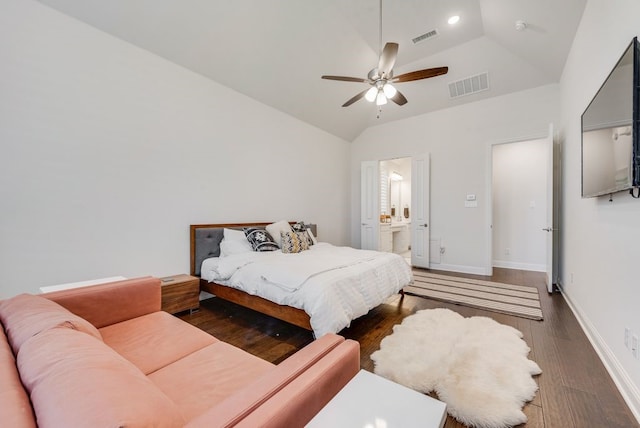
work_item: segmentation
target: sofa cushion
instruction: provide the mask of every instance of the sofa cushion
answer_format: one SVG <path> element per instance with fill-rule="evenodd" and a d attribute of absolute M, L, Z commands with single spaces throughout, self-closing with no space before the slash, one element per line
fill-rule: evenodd
<path fill-rule="evenodd" d="M 150 379 L 179 407 L 183 417 L 188 420 L 200 415 L 226 398 L 249 385 L 268 371 L 274 369 L 274 365 L 224 342 L 219 341 L 149 375 Z"/>
<path fill-rule="evenodd" d="M 0 420 L 4 426 L 19 428 L 35 428 L 36 424 L 29 398 L 24 389 L 18 373 L 14 356 L 3 329 L 0 329 Z"/>
<path fill-rule="evenodd" d="M 0 320 L 4 326 L 10 344 L 16 356 L 22 345 L 30 338 L 42 332 L 58 326 L 62 326 L 87 333 L 101 340 L 101 336 L 99 332 L 92 324 L 67 310 L 58 304 L 44 297 L 28 294 L 22 294 L 0 302 Z"/>
<path fill-rule="evenodd" d="M 239 392 L 226 398 L 225 400 L 208 410 L 205 415 L 191 422 L 192 426 L 205 427 L 210 425 L 212 420 L 217 420 L 222 426 L 233 426 L 243 419 L 277 394 L 285 387 L 295 380 L 306 371 L 333 352 L 336 348 L 345 343 L 345 339 L 341 336 L 329 333 L 314 341 L 286 359 L 271 370 L 266 373 Z"/>
<path fill-rule="evenodd" d="M 145 374 L 149 374 L 219 340 L 201 330 L 165 312 L 160 311 L 99 329 L 104 342 L 125 358 L 134 364 Z"/>
<path fill-rule="evenodd" d="M 99 328 L 161 310 L 161 280 L 153 277 L 141 277 L 108 283 L 57 291 L 44 294 L 43 296 L 57 303 L 86 320 L 96 327 Z"/>
<path fill-rule="evenodd" d="M 349 340 L 342 343 L 319 361 L 311 366 L 285 386 L 269 399 L 233 426 L 237 428 L 252 428 L 258 426 L 265 428 L 304 426 L 356 375 L 360 368 L 359 342 Z"/>
<path fill-rule="evenodd" d="M 183 426 L 184 422 L 177 407 L 145 376 L 134 366 L 102 342 L 86 334 L 66 328 L 53 328 L 38 335 L 23 344 L 17 360 L 21 378 L 30 396 L 39 427 L 78 427 L 82 426 L 139 427 L 168 427 Z"/>

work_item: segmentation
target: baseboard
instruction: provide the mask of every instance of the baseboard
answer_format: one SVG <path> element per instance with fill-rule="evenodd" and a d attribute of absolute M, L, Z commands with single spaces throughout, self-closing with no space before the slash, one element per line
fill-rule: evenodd
<path fill-rule="evenodd" d="M 530 271 L 542 272 L 546 272 L 546 265 L 535 264 L 527 263 L 522 263 L 509 261 L 499 260 L 493 260 L 493 266 L 497 268 L 502 268 L 523 270 Z"/>
<path fill-rule="evenodd" d="M 584 316 L 579 306 L 573 302 L 569 296 L 565 293 L 560 282 L 558 282 L 558 288 L 570 308 L 575 316 L 593 347 L 600 358 L 634 416 L 640 424 L 640 391 L 631 379 L 624 368 L 620 363 L 615 355 L 607 345 L 588 318 Z"/>
<path fill-rule="evenodd" d="M 442 264 L 430 263 L 430 269 L 462 273 L 480 275 L 487 275 L 486 269 L 483 267 L 470 266 L 458 265 L 446 264 Z"/>

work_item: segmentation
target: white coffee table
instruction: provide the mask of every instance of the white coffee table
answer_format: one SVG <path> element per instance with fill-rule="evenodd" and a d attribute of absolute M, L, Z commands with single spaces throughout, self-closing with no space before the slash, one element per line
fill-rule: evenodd
<path fill-rule="evenodd" d="M 306 427 L 324 428 L 328 427 L 337 428 L 341 427 L 378 428 L 443 427 L 446 419 L 446 404 L 442 402 L 364 370 L 360 370 L 358 374 L 311 420 Z"/>

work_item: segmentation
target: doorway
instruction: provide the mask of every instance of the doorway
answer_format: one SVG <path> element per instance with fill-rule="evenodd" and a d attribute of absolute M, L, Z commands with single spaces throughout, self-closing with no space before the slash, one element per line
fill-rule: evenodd
<path fill-rule="evenodd" d="M 429 268 L 429 180 L 430 158 L 428 152 L 417 156 L 378 161 L 362 161 L 361 168 L 361 247 L 363 249 L 394 252 L 403 255 L 412 266 Z"/>
<path fill-rule="evenodd" d="M 411 256 L 411 208 L 411 165 L 412 159 L 408 157 L 379 161 L 380 183 L 380 216 L 381 220 L 378 251 L 391 252 L 401 255 L 410 262 Z"/>
<path fill-rule="evenodd" d="M 556 205 L 554 198 L 555 186 L 553 127 L 550 125 L 549 136 L 541 138 L 493 145 L 491 149 L 491 193 L 492 197 L 491 212 L 491 267 L 543 272 L 547 274 L 547 287 L 551 293 L 556 263 L 554 243 L 557 228 L 554 229 Z"/>

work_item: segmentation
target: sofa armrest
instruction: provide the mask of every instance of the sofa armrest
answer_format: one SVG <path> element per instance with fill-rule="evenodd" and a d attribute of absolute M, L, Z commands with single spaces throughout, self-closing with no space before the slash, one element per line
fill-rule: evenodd
<path fill-rule="evenodd" d="M 334 334 L 327 334 L 294 354 L 257 380 L 220 403 L 189 423 L 188 428 L 204 427 L 261 426 L 302 426 L 312 418 L 360 369 L 360 351 L 358 343 Z M 272 421 L 262 420 L 263 417 L 270 418 L 273 409 L 277 412 L 286 412 L 282 417 Z M 282 425 L 281 421 L 294 422 Z"/>
<path fill-rule="evenodd" d="M 47 293 L 41 295 L 66 308 L 73 313 L 87 320 L 97 328 L 103 327 L 161 310 L 161 287 L 159 278 L 143 277 L 102 284 Z"/>

